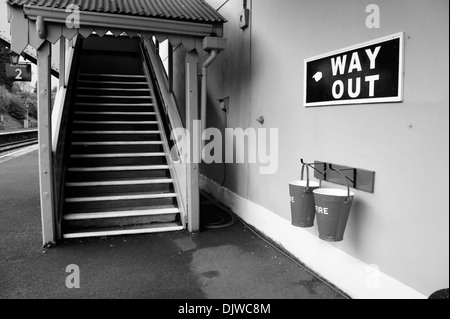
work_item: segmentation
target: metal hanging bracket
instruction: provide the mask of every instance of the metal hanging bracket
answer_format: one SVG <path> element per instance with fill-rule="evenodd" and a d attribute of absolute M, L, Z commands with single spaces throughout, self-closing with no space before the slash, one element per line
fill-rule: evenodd
<path fill-rule="evenodd" d="M 301 158 L 301 163 L 310 167 L 314 169 L 314 178 L 321 179 L 323 175 L 323 180 L 332 183 L 341 185 L 345 185 L 345 181 L 339 173 L 346 177 L 350 187 L 356 189 L 371 193 L 374 193 L 375 172 L 363 169 L 355 168 L 347 166 L 339 165 L 332 163 L 316 161 L 313 163 L 308 163 Z"/>

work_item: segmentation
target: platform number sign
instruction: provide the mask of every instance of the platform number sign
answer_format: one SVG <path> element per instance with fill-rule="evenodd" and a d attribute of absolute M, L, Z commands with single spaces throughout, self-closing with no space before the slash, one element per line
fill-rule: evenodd
<path fill-rule="evenodd" d="M 310 107 L 349 104 L 399 102 L 403 101 L 403 76 L 404 54 L 403 33 L 398 33 L 393 35 L 307 59 L 304 63 L 304 107 Z"/>
<path fill-rule="evenodd" d="M 27 64 L 23 63 L 16 64 L 8 63 L 10 64 L 6 64 L 6 76 L 7 80 L 13 81 L 17 81 L 30 82 L 31 80 L 31 64 Z"/>

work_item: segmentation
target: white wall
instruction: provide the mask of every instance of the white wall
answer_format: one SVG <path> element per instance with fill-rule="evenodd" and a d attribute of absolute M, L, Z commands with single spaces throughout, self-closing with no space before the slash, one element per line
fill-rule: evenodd
<path fill-rule="evenodd" d="M 252 20 L 250 29 L 241 32 L 237 23 L 237 15 L 242 7 L 242 0 L 231 0 L 219 10 L 229 21 L 226 25 L 225 34 L 230 44 L 209 71 L 209 125 L 223 128 L 225 121 L 215 99 L 230 95 L 230 111 L 227 122 L 228 127 L 261 127 L 255 119 L 262 114 L 267 121 L 262 127 L 279 129 L 279 169 L 275 175 L 260 175 L 257 166 L 242 164 L 228 165 L 226 187 L 240 196 L 259 205 L 290 221 L 288 182 L 299 177 L 299 159 L 326 161 L 376 171 L 375 194 L 358 191 L 348 224 L 344 241 L 332 245 L 367 264 L 376 264 L 385 273 L 426 295 L 449 286 L 449 146 L 449 39 L 449 3 L 445 0 L 380 0 L 376 1 L 342 0 L 333 1 L 263 0 L 251 1 Z M 307 58 L 402 31 L 405 32 L 405 103 L 337 106 L 307 109 L 303 107 L 303 60 Z M 381 29 L 366 29 L 366 5 L 377 3 L 381 10 Z M 202 173 L 216 181 L 222 180 L 222 171 L 218 165 L 202 166 Z M 317 228 L 302 230 L 317 236 Z M 225 1 L 208 1 L 216 8 Z"/>

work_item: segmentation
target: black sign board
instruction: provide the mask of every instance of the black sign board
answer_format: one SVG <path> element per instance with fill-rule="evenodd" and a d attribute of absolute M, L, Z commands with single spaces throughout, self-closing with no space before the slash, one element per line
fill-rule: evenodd
<path fill-rule="evenodd" d="M 347 104 L 378 103 L 389 102 L 403 102 L 403 32 L 393 35 L 358 45 L 311 58 L 305 60 L 304 99 L 305 107 Z"/>
<path fill-rule="evenodd" d="M 7 80 L 15 81 L 19 81 L 30 82 L 31 80 L 31 64 L 23 64 L 25 63 L 14 64 L 8 63 L 10 64 L 6 64 L 6 76 Z"/>

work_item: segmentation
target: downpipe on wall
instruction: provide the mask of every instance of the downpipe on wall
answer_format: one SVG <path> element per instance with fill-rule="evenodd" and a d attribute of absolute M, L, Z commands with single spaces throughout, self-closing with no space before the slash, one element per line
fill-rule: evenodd
<path fill-rule="evenodd" d="M 213 49 L 210 53 L 208 57 L 204 63 L 202 67 L 201 94 L 201 135 L 205 132 L 206 128 L 207 104 L 207 69 L 216 59 L 219 53 L 218 49 Z M 202 156 L 202 150 L 204 149 L 206 141 L 201 137 L 201 145 L 200 156 Z"/>
<path fill-rule="evenodd" d="M 207 103 L 207 70 L 210 65 L 215 61 L 219 53 L 226 48 L 227 40 L 226 38 L 212 37 L 205 37 L 202 42 L 204 51 L 209 52 L 209 55 L 202 65 L 202 69 L 201 92 L 201 99 L 200 103 L 201 113 L 201 130 L 200 139 L 201 139 L 200 143 L 201 147 L 200 154 L 200 158 L 202 158 L 202 151 L 206 144 L 202 137 L 203 133 L 206 129 Z"/>

